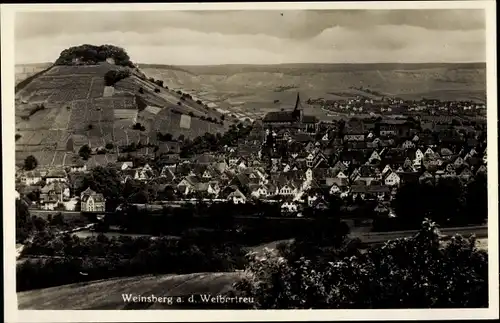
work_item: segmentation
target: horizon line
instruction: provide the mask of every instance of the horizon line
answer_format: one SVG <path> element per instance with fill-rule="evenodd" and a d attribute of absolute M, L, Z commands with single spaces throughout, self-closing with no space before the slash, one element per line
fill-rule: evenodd
<path fill-rule="evenodd" d="M 334 62 L 301 62 L 279 63 L 263 63 L 259 64 L 255 63 L 237 63 L 215 64 L 176 64 L 160 63 L 156 63 L 134 62 L 134 64 L 141 65 L 151 65 L 174 66 L 184 66 L 182 67 L 191 66 L 243 66 L 269 66 L 292 65 L 377 65 L 402 64 L 400 65 L 409 64 L 419 65 L 430 64 L 486 64 L 486 61 L 463 61 L 461 62 Z M 49 64 L 53 64 L 56 62 L 36 62 L 32 63 L 15 63 L 15 66 L 24 65 L 34 65 Z"/>

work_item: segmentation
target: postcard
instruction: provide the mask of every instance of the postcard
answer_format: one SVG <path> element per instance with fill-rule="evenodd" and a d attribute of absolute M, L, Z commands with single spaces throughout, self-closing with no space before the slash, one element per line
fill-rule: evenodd
<path fill-rule="evenodd" d="M 8 322 L 284 321 L 498 318 L 498 230 L 496 20 L 495 1 L 400 2 L 128 4 L 8 4 L 1 6 L 4 248 L 4 300 Z"/>

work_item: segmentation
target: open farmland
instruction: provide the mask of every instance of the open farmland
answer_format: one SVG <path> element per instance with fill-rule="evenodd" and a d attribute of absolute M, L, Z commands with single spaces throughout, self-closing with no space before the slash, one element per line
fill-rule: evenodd
<path fill-rule="evenodd" d="M 179 126 L 184 129 L 190 129 L 191 127 L 191 117 L 187 115 L 181 115 L 180 122 L 179 121 Z"/>
<path fill-rule="evenodd" d="M 434 98 L 444 100 L 464 100 L 485 101 L 486 85 L 485 64 L 479 63 L 461 64 L 294 64 L 270 65 L 173 66 L 151 65 L 140 64 L 145 74 L 164 81 L 170 88 L 192 89 L 191 93 L 206 103 L 212 103 L 231 112 L 260 110 L 276 109 L 275 100 L 293 106 L 296 93 L 300 91 L 302 100 L 322 98 L 326 100 L 340 100 L 359 96 L 375 99 L 379 96 L 364 91 L 352 89 L 362 87 L 385 95 L 396 96 L 406 99 Z"/>
<path fill-rule="evenodd" d="M 121 294 L 128 293 L 146 295 L 181 296 L 188 296 L 192 294 L 207 294 L 218 295 L 223 294 L 231 289 L 231 285 L 241 277 L 244 273 L 236 272 L 228 272 L 224 273 L 201 273 L 182 275 L 154 275 L 119 278 L 67 285 L 18 293 L 18 306 L 20 310 L 98 310 L 139 309 L 123 301 Z M 157 302 L 142 304 L 141 309 L 174 309 L 178 307 Z"/>
<path fill-rule="evenodd" d="M 74 154 L 85 144 L 95 147 L 103 146 L 107 143 L 112 143 L 118 146 L 140 141 L 147 143 L 152 137 L 156 139 L 156 131 L 181 133 L 188 137 L 193 137 L 199 133 L 188 128 L 180 132 L 179 115 L 168 114 L 168 122 L 163 121 L 158 123 L 147 115 L 159 114 L 163 109 L 175 106 L 186 114 L 191 111 L 188 107 L 178 107 L 176 94 L 168 94 L 169 90 L 161 89 L 162 93 L 175 98 L 175 102 L 170 102 L 154 91 L 158 86 L 135 75 L 119 82 L 115 87 L 105 87 L 103 77 L 106 72 L 117 67 L 107 64 L 103 64 L 96 66 L 55 66 L 50 68 L 21 84 L 16 94 L 16 133 L 21 136 L 16 142 L 16 161 L 19 165 L 28 155 L 35 155 L 40 165 L 59 165 L 74 161 L 75 154 L 68 158 L 68 154 Z M 148 112 L 144 112 L 144 120 L 138 110 L 136 97 L 141 86 L 146 92 L 142 97 L 150 107 Z M 118 160 L 118 155 L 93 156 L 88 162 L 89 165 L 98 165 Z M 223 131 L 223 127 L 219 125 L 214 126 L 204 121 L 199 121 L 198 124 L 203 133 L 207 131 Z M 133 130 L 132 125 L 137 122 L 142 122 L 148 129 L 144 132 Z M 34 109 L 43 104 L 43 108 L 33 113 Z M 163 127 L 168 123 L 173 125 L 172 129 Z M 177 122 L 171 122 L 172 116 Z"/>

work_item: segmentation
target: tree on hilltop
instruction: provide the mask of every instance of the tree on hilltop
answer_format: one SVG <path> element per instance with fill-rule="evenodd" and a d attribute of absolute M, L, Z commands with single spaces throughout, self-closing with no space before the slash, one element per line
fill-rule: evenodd
<path fill-rule="evenodd" d="M 126 51 L 123 48 L 112 45 L 104 45 L 98 46 L 87 44 L 71 47 L 62 51 L 58 59 L 56 60 L 55 65 L 93 65 L 100 62 L 104 62 L 109 58 L 113 59 L 116 65 L 131 67 L 131 68 L 135 67 Z"/>

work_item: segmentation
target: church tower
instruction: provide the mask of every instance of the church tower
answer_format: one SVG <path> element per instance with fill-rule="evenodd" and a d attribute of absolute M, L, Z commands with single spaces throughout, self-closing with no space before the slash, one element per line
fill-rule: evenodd
<path fill-rule="evenodd" d="M 294 111 L 293 109 L 292 115 L 296 122 L 297 121 L 302 121 L 302 115 L 303 113 L 301 109 L 299 109 L 300 101 L 299 93 L 297 93 L 297 96 Z"/>

